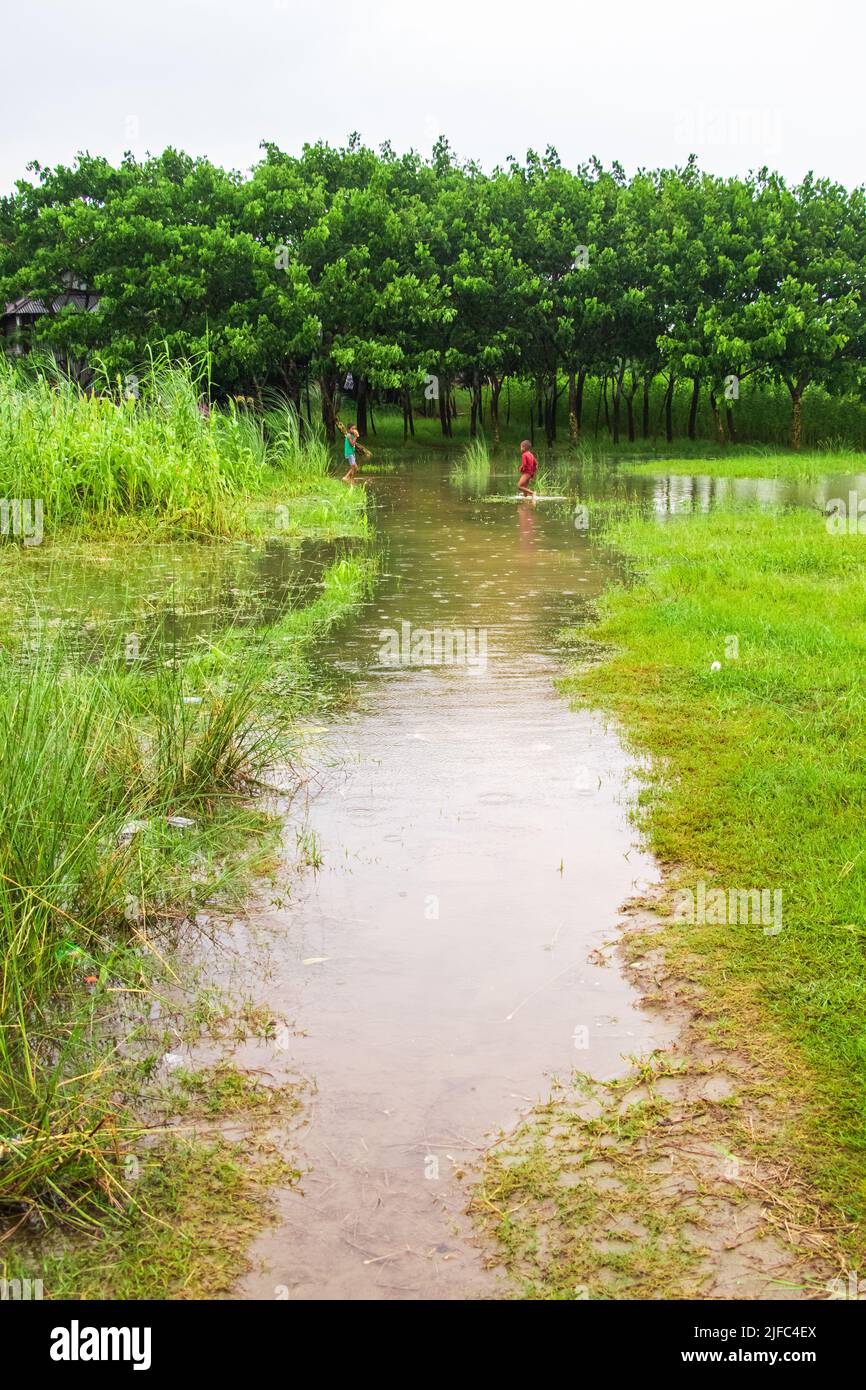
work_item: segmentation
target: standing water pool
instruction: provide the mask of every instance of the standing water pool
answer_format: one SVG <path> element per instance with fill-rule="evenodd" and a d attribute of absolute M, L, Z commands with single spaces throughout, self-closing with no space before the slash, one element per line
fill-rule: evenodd
<path fill-rule="evenodd" d="M 241 1297 L 308 1299 L 459 1298 L 495 1294 L 496 1286 L 462 1212 L 467 1198 L 459 1177 L 492 1139 L 574 1068 L 609 1078 L 625 1067 L 623 1057 L 665 1044 L 664 1024 L 643 1014 L 611 951 L 620 904 L 657 875 L 652 859 L 639 850 L 629 819 L 628 758 L 614 730 L 590 712 L 573 710 L 554 685 L 562 670 L 561 631 L 585 618 L 590 604 L 612 577 L 611 563 L 575 524 L 571 503 L 493 502 L 455 484 L 444 461 L 420 459 L 393 476 L 368 481 L 385 556 L 374 597 L 319 655 L 355 678 L 357 702 L 350 717 L 310 736 L 311 792 L 307 807 L 289 812 L 287 848 L 304 835 L 322 864 L 304 876 L 290 903 L 252 914 L 271 943 L 262 999 L 292 1024 L 291 1065 L 316 1085 L 292 1147 L 306 1173 L 298 1188 L 280 1194 L 280 1222 L 252 1250 L 255 1270 L 236 1291 Z M 485 485 L 512 490 L 510 476 Z"/>

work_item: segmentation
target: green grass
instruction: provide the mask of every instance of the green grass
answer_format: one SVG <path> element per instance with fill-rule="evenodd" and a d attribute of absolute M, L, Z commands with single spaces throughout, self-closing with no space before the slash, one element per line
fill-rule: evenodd
<path fill-rule="evenodd" d="M 718 1039 L 743 1048 L 774 1079 L 780 1120 L 790 1125 L 791 1160 L 844 1219 L 860 1224 L 851 1238 L 851 1258 L 864 1258 L 866 1118 L 866 782 L 862 749 L 866 740 L 866 630 L 863 623 L 863 538 L 829 535 L 819 514 L 798 510 L 772 515 L 756 510 L 721 509 L 660 524 L 635 514 L 612 522 L 608 537 L 634 568 L 636 582 L 607 592 L 596 634 L 608 658 L 574 676 L 569 689 L 619 716 L 636 749 L 653 757 L 637 813 L 655 851 L 670 868 L 672 885 L 694 888 L 698 880 L 723 888 L 782 888 L 784 930 L 770 937 L 758 926 L 689 925 L 672 920 L 666 938 L 669 956 L 702 993 L 702 1015 Z"/>
<path fill-rule="evenodd" d="M 700 475 L 720 477 L 812 478 L 832 472 L 854 473 L 866 470 L 866 453 L 837 447 L 819 452 L 766 452 L 733 445 L 730 449 L 707 456 L 697 450 L 692 456 L 661 457 L 637 460 L 627 465 L 630 472 L 664 475 Z"/>
<path fill-rule="evenodd" d="M 118 1181 L 117 1166 L 136 1128 L 125 1103 L 134 1082 L 101 1026 L 120 994 L 148 995 L 156 963 L 148 949 L 163 961 L 160 929 L 220 892 L 237 894 L 250 873 L 263 867 L 255 846 L 271 849 L 277 823 L 251 804 L 273 766 L 292 764 L 295 718 L 309 707 L 305 657 L 311 642 L 343 617 L 366 591 L 371 574 L 369 558 L 341 559 L 326 571 L 317 600 L 266 629 L 225 631 L 185 661 L 141 660 L 131 667 L 110 657 L 82 667 L 43 632 L 28 656 L 0 654 L 0 893 L 0 1205 L 13 1222 L 20 1211 L 40 1211 L 44 1218 L 86 1223 Z M 193 824 L 173 826 L 169 819 L 180 816 Z"/>
<path fill-rule="evenodd" d="M 254 1143 L 241 1146 L 221 1139 L 197 1140 L 175 1137 L 143 1153 L 136 1182 L 128 1182 L 116 1205 L 105 1202 L 97 1225 L 74 1242 L 59 1242 L 54 1249 L 18 1244 L 17 1248 L 0 1247 L 0 1277 L 42 1279 L 44 1298 L 56 1300 L 208 1299 L 227 1296 L 247 1265 L 247 1249 L 253 1237 L 271 1217 L 270 1187 L 295 1183 L 301 1174 L 276 1157 L 256 1155 Z"/>
<path fill-rule="evenodd" d="M 492 466 L 491 453 L 483 434 L 475 439 L 469 441 L 463 449 L 451 472 L 451 481 L 459 486 L 470 487 L 477 491 L 483 491 L 489 484 Z"/>
<path fill-rule="evenodd" d="M 154 361 L 136 384 L 134 398 L 121 383 L 98 383 L 103 390 L 89 395 L 55 371 L 13 364 L 0 354 L 0 498 L 28 500 L 33 519 L 37 502 L 42 506 L 42 529 L 50 536 L 71 525 L 104 532 L 138 522 L 152 534 L 156 527 L 171 533 L 215 538 L 265 530 L 293 533 L 303 524 L 297 502 L 305 494 L 319 498 L 318 528 L 332 526 L 337 518 L 362 519 L 364 503 L 330 476 L 331 454 L 320 435 L 310 430 L 302 441 L 298 419 L 291 407 L 271 408 L 264 417 L 237 401 L 203 414 L 199 407 L 210 391 L 205 373 L 190 365 Z M 264 499 L 252 511 L 251 498 Z"/>

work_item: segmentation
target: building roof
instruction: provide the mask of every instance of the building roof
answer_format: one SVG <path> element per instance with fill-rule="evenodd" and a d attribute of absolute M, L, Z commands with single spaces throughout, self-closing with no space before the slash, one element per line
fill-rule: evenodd
<path fill-rule="evenodd" d="M 6 303 L 4 316 L 25 315 L 43 315 L 50 312 L 55 313 L 61 309 L 69 306 L 93 312 L 96 308 L 100 296 L 95 292 L 75 289 L 61 292 L 50 301 L 50 309 L 44 299 L 27 293 L 14 301 Z"/>

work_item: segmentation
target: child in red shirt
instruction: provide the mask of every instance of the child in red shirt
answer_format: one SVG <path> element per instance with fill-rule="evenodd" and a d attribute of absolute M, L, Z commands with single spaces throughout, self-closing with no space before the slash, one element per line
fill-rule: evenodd
<path fill-rule="evenodd" d="M 518 489 L 523 495 L 532 497 L 536 495 L 528 485 L 530 481 L 534 477 L 537 470 L 537 462 L 534 455 L 531 451 L 531 441 L 525 440 L 521 442 L 522 454 L 518 484 Z"/>

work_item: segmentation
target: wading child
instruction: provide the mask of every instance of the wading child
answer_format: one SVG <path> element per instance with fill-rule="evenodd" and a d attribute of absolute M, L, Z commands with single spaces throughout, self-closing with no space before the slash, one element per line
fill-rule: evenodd
<path fill-rule="evenodd" d="M 534 478 L 537 470 L 537 462 L 534 455 L 531 451 L 531 441 L 525 440 L 520 443 L 522 453 L 518 486 L 519 492 L 526 496 L 532 497 L 536 495 L 529 486 L 530 481 Z"/>
<path fill-rule="evenodd" d="M 359 432 L 356 426 L 352 425 L 345 431 L 344 458 L 348 465 L 348 470 L 341 481 L 351 482 L 358 468 L 355 450 L 357 441 L 359 437 Z"/>

